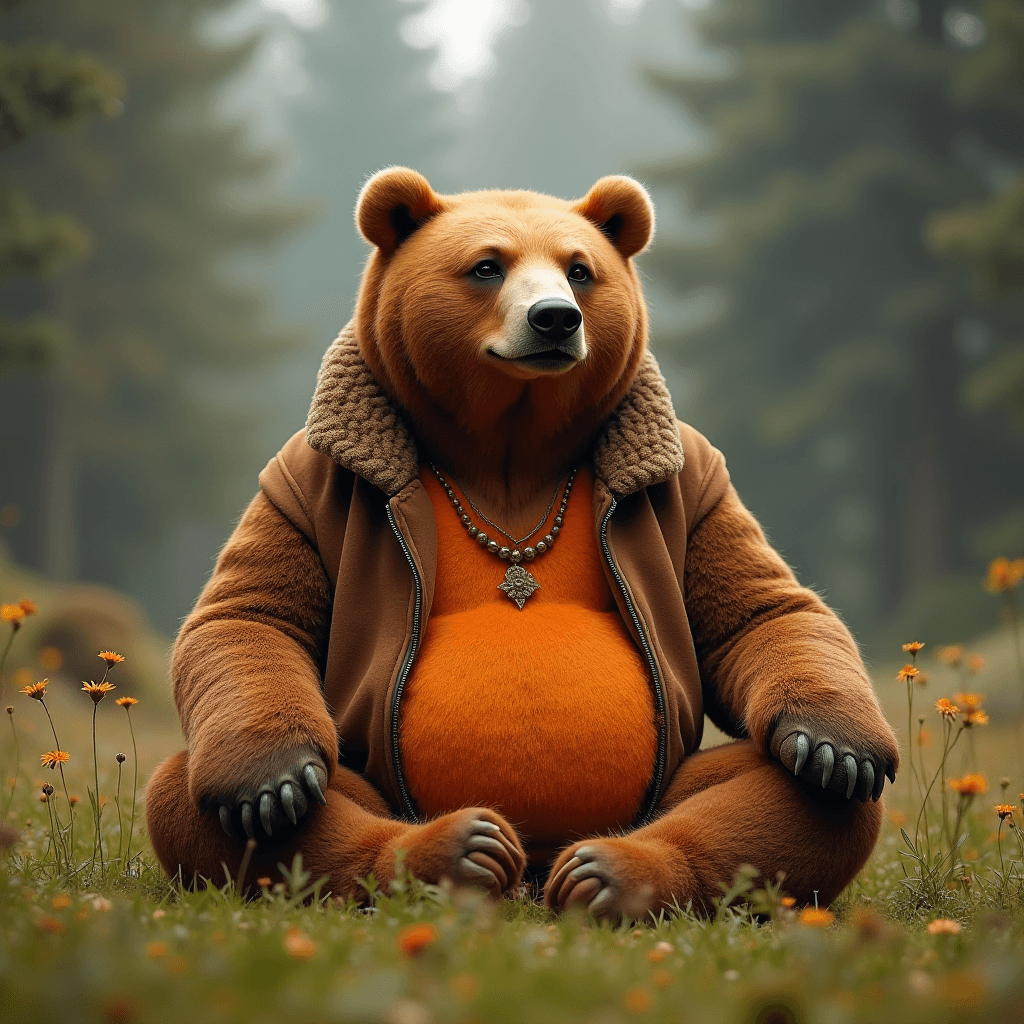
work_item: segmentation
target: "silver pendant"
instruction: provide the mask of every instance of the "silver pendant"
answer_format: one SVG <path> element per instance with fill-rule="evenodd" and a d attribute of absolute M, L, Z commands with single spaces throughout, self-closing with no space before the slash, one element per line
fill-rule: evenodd
<path fill-rule="evenodd" d="M 498 585 L 498 589 L 500 589 L 522 610 L 526 601 L 536 590 L 540 589 L 540 585 L 528 570 L 518 564 L 510 566 L 506 572 L 504 582 Z"/>

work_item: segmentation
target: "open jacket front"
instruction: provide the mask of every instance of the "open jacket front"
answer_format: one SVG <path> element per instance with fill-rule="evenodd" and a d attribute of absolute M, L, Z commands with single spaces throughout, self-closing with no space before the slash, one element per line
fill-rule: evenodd
<path fill-rule="evenodd" d="M 213 576 L 177 639 L 173 674 L 176 699 L 191 749 L 229 749 L 242 724 L 259 716 L 273 725 L 278 743 L 307 740 L 320 748 L 329 767 L 339 763 L 366 775 L 399 815 L 415 818 L 417 811 L 403 776 L 400 725 L 402 695 L 433 600 L 438 550 L 433 506 L 420 480 L 420 464 L 412 435 L 366 365 L 350 324 L 325 355 L 305 432 L 295 434 L 260 476 L 261 489 L 222 553 Z M 847 699 L 870 691 L 855 645 L 844 626 L 811 591 L 800 587 L 734 492 L 721 454 L 698 432 L 676 420 L 667 387 L 649 353 L 628 393 L 606 423 L 593 449 L 594 487 L 593 525 L 617 606 L 647 665 L 660 741 L 641 815 L 649 818 L 679 762 L 700 746 L 704 713 L 731 735 L 749 735 L 763 752 L 779 713 L 800 710 L 800 691 L 808 681 L 835 691 L 837 715 Z M 200 806 L 215 780 L 192 776 L 191 794 Z"/>

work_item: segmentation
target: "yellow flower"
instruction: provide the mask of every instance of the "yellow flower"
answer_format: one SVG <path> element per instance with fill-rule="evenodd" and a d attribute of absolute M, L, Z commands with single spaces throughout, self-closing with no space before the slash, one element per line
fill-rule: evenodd
<path fill-rule="evenodd" d="M 21 619 L 25 617 L 26 612 L 19 604 L 5 604 L 0 607 L 0 620 L 12 623 L 16 628 L 20 623 Z"/>
<path fill-rule="evenodd" d="M 942 918 L 931 921 L 927 926 L 927 931 L 933 935 L 955 935 L 961 933 L 961 925 L 956 921 Z"/>
<path fill-rule="evenodd" d="M 126 657 L 111 651 L 102 651 L 97 655 L 105 661 L 109 668 L 116 664 L 124 661 Z"/>
<path fill-rule="evenodd" d="M 82 690 L 90 695 L 94 703 L 99 703 L 107 693 L 115 688 L 114 684 L 106 682 L 102 682 L 98 684 L 94 682 L 83 682 Z"/>
<path fill-rule="evenodd" d="M 995 810 L 1001 821 L 1015 814 L 1016 806 L 1011 804 L 999 804 L 995 806 Z"/>
<path fill-rule="evenodd" d="M 53 769 L 59 764 L 67 763 L 70 759 L 68 753 L 60 750 L 53 750 L 40 755 L 41 766 Z"/>
<path fill-rule="evenodd" d="M 989 720 L 989 716 L 985 711 L 978 709 L 972 709 L 965 712 L 963 722 L 964 726 L 968 728 L 988 724 Z"/>
<path fill-rule="evenodd" d="M 948 645 L 939 649 L 938 656 L 942 662 L 952 667 L 957 667 L 961 664 L 963 656 L 963 648 L 959 645 Z"/>
<path fill-rule="evenodd" d="M 998 594 L 1014 589 L 1024 580 L 1024 558 L 1019 558 L 1012 561 L 1004 557 L 1000 557 L 993 560 L 989 565 L 983 585 L 990 592 Z"/>
<path fill-rule="evenodd" d="M 902 651 L 915 655 L 921 651 L 925 645 L 925 643 L 916 641 L 908 643 L 902 645 Z"/>
<path fill-rule="evenodd" d="M 801 911 L 800 916 L 800 922 L 806 926 L 823 928 L 831 925 L 834 921 L 834 915 L 826 909 L 822 908 L 814 908 L 808 907 Z"/>
<path fill-rule="evenodd" d="M 25 616 L 37 614 L 38 610 L 37 606 L 31 599 L 22 599 L 17 603 L 22 610 Z"/>
<path fill-rule="evenodd" d="M 119 706 L 127 708 L 138 703 L 136 698 L 126 696 L 115 699 L 115 703 Z"/>
<path fill-rule="evenodd" d="M 955 719 L 960 710 L 959 707 L 946 698 L 941 698 L 934 704 L 935 708 L 943 717 L 951 720 Z"/>
<path fill-rule="evenodd" d="M 903 682 L 911 680 L 919 674 L 919 670 L 912 665 L 905 665 L 899 672 L 897 676 L 897 682 Z"/>
<path fill-rule="evenodd" d="M 312 958 L 319 948 L 317 943 L 296 927 L 292 927 L 288 931 L 284 940 L 284 947 L 289 956 L 295 959 L 304 960 Z"/>
<path fill-rule="evenodd" d="M 976 693 L 957 693 L 954 698 L 967 712 L 980 708 L 984 700 L 984 696 Z"/>
<path fill-rule="evenodd" d="M 961 796 L 973 796 L 986 792 L 988 788 L 987 782 L 983 775 L 979 773 L 970 773 L 958 779 L 951 779 L 947 785 Z"/>
<path fill-rule="evenodd" d="M 45 691 L 48 684 L 48 679 L 43 680 L 29 685 L 21 689 L 20 692 L 36 700 L 42 700 L 45 695 Z"/>

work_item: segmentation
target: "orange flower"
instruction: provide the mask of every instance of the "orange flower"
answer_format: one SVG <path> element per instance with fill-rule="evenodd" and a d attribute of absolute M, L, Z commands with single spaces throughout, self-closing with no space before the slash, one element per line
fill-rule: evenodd
<path fill-rule="evenodd" d="M 959 707 L 946 698 L 941 698 L 934 704 L 935 708 L 943 717 L 951 720 L 955 719 L 960 710 Z"/>
<path fill-rule="evenodd" d="M 108 692 L 116 688 L 113 684 L 106 682 L 102 682 L 98 684 L 94 682 L 83 682 L 82 690 L 90 695 L 94 703 L 98 704 Z"/>
<path fill-rule="evenodd" d="M 968 668 L 971 673 L 977 673 L 984 669 L 986 664 L 984 657 L 978 654 L 971 654 L 968 659 Z"/>
<path fill-rule="evenodd" d="M 794 907 L 796 901 L 794 897 L 788 896 L 783 896 L 780 900 L 781 906 L 787 909 Z"/>
<path fill-rule="evenodd" d="M 37 614 L 38 610 L 37 606 L 31 599 L 21 599 L 18 604 L 25 616 Z"/>
<path fill-rule="evenodd" d="M 655 963 L 661 962 L 672 952 L 674 947 L 669 943 L 664 941 L 660 941 L 648 952 L 647 956 L 650 962 Z"/>
<path fill-rule="evenodd" d="M 1019 558 L 1012 561 L 1004 557 L 998 557 L 989 564 L 983 586 L 992 593 L 1002 593 L 1016 588 L 1024 578 L 1024 558 Z"/>
<path fill-rule="evenodd" d="M 897 681 L 900 682 L 910 681 L 919 674 L 919 670 L 912 665 L 907 664 L 899 672 L 897 676 Z"/>
<path fill-rule="evenodd" d="M 987 781 L 981 773 L 970 773 L 958 779 L 951 779 L 947 785 L 961 796 L 973 796 L 986 792 L 988 788 Z"/>
<path fill-rule="evenodd" d="M 57 764 L 67 763 L 70 759 L 68 753 L 60 750 L 55 750 L 44 753 L 40 757 L 42 766 L 51 768 L 51 770 L 55 768 Z"/>
<path fill-rule="evenodd" d="M 166 956 L 168 952 L 168 947 L 166 943 L 157 941 L 151 941 L 146 945 L 145 950 L 147 956 L 153 959 L 157 959 Z"/>
<path fill-rule="evenodd" d="M 115 703 L 119 706 L 127 708 L 138 703 L 138 699 L 131 697 L 126 696 L 115 699 Z"/>
<path fill-rule="evenodd" d="M 0 607 L 0 620 L 12 623 L 14 628 L 18 628 L 26 613 L 20 605 L 12 604 L 5 604 Z"/>
<path fill-rule="evenodd" d="M 640 987 L 633 987 L 625 991 L 623 998 L 623 1002 L 626 1009 L 635 1013 L 645 1013 L 650 1009 L 652 1002 L 650 994 Z"/>
<path fill-rule="evenodd" d="M 318 943 L 308 937 L 297 927 L 289 928 L 284 940 L 284 947 L 289 956 L 294 959 L 305 960 L 312 958 L 318 950 Z"/>
<path fill-rule="evenodd" d="M 952 667 L 957 667 L 961 664 L 963 656 L 963 648 L 959 645 L 948 645 L 938 649 L 938 656 L 942 662 Z"/>
<path fill-rule="evenodd" d="M 1015 814 L 1016 806 L 1011 804 L 999 804 L 995 806 L 995 810 L 1001 821 Z"/>
<path fill-rule="evenodd" d="M 20 692 L 36 700 L 43 700 L 48 682 L 48 678 L 22 688 Z"/>
<path fill-rule="evenodd" d="M 985 711 L 978 709 L 965 711 L 963 722 L 964 726 L 968 728 L 988 724 L 989 720 L 989 716 Z"/>
<path fill-rule="evenodd" d="M 927 925 L 927 931 L 933 935 L 955 935 L 961 933 L 961 926 L 959 922 L 952 920 L 939 918 L 932 921 Z"/>
<path fill-rule="evenodd" d="M 409 956 L 414 956 L 419 954 L 428 946 L 436 941 L 439 933 L 434 925 L 427 923 L 409 925 L 401 929 L 398 934 L 398 946 L 401 952 Z"/>
<path fill-rule="evenodd" d="M 921 727 L 916 739 L 919 746 L 925 746 L 930 744 L 932 739 L 931 733 L 926 727 Z"/>
<path fill-rule="evenodd" d="M 984 700 L 984 696 L 976 693 L 957 693 L 954 698 L 967 712 L 980 708 Z"/>
<path fill-rule="evenodd" d="M 105 661 L 109 668 L 116 664 L 125 661 L 125 657 L 112 651 L 102 651 L 97 655 Z"/>
<path fill-rule="evenodd" d="M 834 915 L 826 909 L 822 908 L 813 908 L 809 907 L 800 912 L 800 922 L 806 926 L 824 928 L 830 926 L 834 921 Z"/>
<path fill-rule="evenodd" d="M 902 651 L 915 655 L 921 651 L 925 645 L 925 643 L 915 641 L 908 643 L 902 645 Z"/>

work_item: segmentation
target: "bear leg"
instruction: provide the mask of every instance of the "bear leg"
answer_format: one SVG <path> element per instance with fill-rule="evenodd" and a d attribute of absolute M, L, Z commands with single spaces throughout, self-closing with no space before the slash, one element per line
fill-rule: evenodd
<path fill-rule="evenodd" d="M 731 883 L 740 865 L 751 864 L 760 871 L 761 882 L 775 882 L 779 872 L 784 872 L 783 891 L 801 903 L 830 904 L 856 875 L 872 851 L 881 828 L 882 803 L 851 801 L 796 779 L 780 762 L 758 753 L 751 740 L 743 740 L 702 751 L 684 760 L 671 780 L 660 805 L 661 818 L 622 837 L 588 839 L 565 848 L 556 861 L 545 889 L 547 906 L 557 910 L 580 906 L 597 918 L 642 918 L 677 904 L 707 915 L 714 911 L 713 899 L 723 894 L 718 882 Z"/>
<path fill-rule="evenodd" d="M 299 831 L 283 841 L 259 841 L 251 857 L 241 889 L 252 889 L 257 878 L 268 877 L 274 882 L 282 881 L 278 863 L 290 865 L 296 852 L 301 852 L 304 866 L 314 879 L 327 877 L 325 890 L 342 897 L 366 897 L 356 880 L 372 874 L 384 889 L 394 879 L 400 851 L 407 871 L 423 881 L 436 884 L 446 877 L 457 884 L 484 886 L 496 896 L 519 883 L 526 858 L 514 829 L 501 816 L 486 808 L 467 808 L 420 825 L 394 820 L 386 802 L 366 779 L 339 766 L 326 792 L 326 805 L 312 807 Z M 193 887 L 208 879 L 217 885 L 237 876 L 245 850 L 244 841 L 226 836 L 215 813 L 200 814 L 188 793 L 188 754 L 184 750 L 162 763 L 155 771 L 146 790 L 147 826 L 158 859 L 169 876 L 181 875 L 184 885 Z"/>

